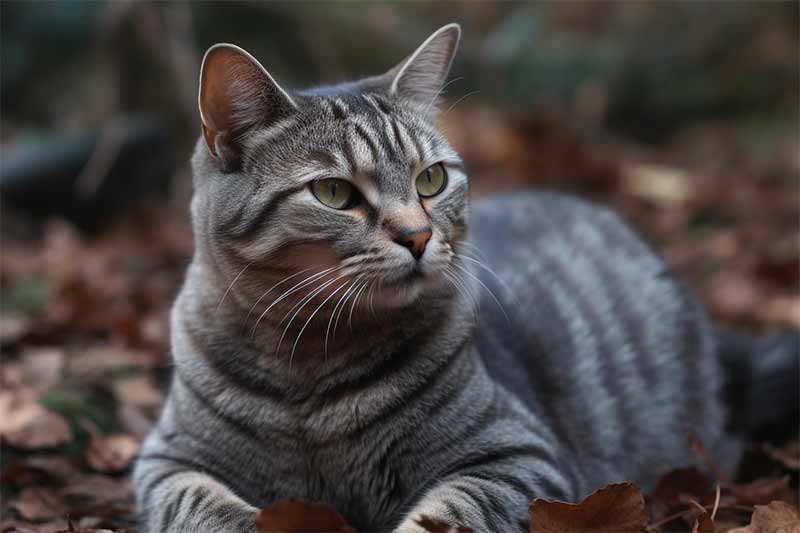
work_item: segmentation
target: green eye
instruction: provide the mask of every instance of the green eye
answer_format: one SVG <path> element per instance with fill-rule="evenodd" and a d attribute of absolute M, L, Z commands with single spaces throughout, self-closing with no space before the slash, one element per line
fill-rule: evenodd
<path fill-rule="evenodd" d="M 444 189 L 447 181 L 447 176 L 444 167 L 440 162 L 429 167 L 418 175 L 416 179 L 416 187 L 421 197 L 431 197 L 436 195 Z"/>
<path fill-rule="evenodd" d="M 347 209 L 353 206 L 357 196 L 357 192 L 350 182 L 342 179 L 333 178 L 311 181 L 311 191 L 318 200 L 325 205 L 335 209 Z"/>

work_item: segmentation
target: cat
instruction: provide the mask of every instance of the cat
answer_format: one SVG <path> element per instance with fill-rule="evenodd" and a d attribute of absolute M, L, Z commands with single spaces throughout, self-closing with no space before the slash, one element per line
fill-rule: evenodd
<path fill-rule="evenodd" d="M 437 103 L 461 36 L 459 26 L 451 23 L 432 34 L 414 53 L 383 75 L 333 86 L 286 92 L 250 53 L 228 43 L 210 47 L 202 63 L 199 98 L 202 133 L 192 158 L 194 191 L 191 207 L 196 250 L 170 316 L 174 377 L 161 418 L 143 446 L 134 471 L 139 512 L 146 532 L 252 531 L 260 508 L 289 497 L 330 503 L 359 531 L 419 532 L 421 515 L 480 531 L 529 531 L 528 503 L 534 497 L 576 501 L 605 483 L 632 480 L 649 489 L 664 471 L 696 462 L 685 437 L 692 430 L 729 472 L 766 411 L 745 415 L 781 390 L 796 404 L 797 336 L 789 333 L 763 339 L 728 334 L 712 324 L 701 306 L 641 239 L 612 211 L 560 193 L 523 191 L 468 204 L 469 183 L 463 162 L 436 126 Z M 791 401 L 767 409 L 778 425 L 786 422 Z"/>

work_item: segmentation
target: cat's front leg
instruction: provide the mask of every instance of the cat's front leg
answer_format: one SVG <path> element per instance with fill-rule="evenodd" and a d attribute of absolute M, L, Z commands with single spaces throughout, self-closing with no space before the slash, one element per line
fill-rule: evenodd
<path fill-rule="evenodd" d="M 182 461 L 174 460 L 159 454 L 144 454 L 139 458 L 134 475 L 136 481 L 138 506 L 144 525 L 143 530 L 149 533 L 254 533 L 258 509 L 248 504 L 237 496 L 225 485 L 207 474 L 187 467 Z"/>
<path fill-rule="evenodd" d="M 528 530 L 528 509 L 529 496 L 510 486 L 506 482 L 486 476 L 476 477 L 466 475 L 453 478 L 436 486 L 425 495 L 396 529 L 395 533 L 423 533 L 428 531 L 418 523 L 425 517 L 442 522 L 454 528 L 461 527 L 468 528 L 476 532 L 508 532 Z"/>

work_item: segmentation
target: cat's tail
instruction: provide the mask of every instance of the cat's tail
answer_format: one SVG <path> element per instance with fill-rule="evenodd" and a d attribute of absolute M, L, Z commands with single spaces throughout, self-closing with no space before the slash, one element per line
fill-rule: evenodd
<path fill-rule="evenodd" d="M 725 394 L 730 408 L 730 429 L 738 433 L 746 434 L 750 439 L 758 441 L 779 442 L 798 437 L 800 430 L 800 332 L 783 331 L 765 336 L 757 337 L 737 333 L 721 328 L 718 332 L 719 353 L 727 376 L 725 384 Z"/>

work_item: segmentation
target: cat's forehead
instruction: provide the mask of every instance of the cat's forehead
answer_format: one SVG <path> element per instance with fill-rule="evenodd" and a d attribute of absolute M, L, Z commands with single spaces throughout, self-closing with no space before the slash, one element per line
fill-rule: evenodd
<path fill-rule="evenodd" d="M 417 109 L 377 92 L 355 93 L 345 92 L 304 93 L 299 100 L 302 111 L 293 117 L 259 132 L 253 139 L 253 153 L 263 166 L 290 170 L 297 177 L 326 172 L 341 177 L 361 176 L 371 179 L 380 190 L 406 192 L 411 183 L 408 177 L 425 166 L 446 159 L 457 159 L 457 155 L 432 123 Z"/>

